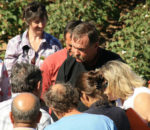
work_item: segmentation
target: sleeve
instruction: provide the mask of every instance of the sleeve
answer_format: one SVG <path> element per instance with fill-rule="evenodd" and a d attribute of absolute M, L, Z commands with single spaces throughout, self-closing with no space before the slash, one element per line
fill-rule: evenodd
<path fill-rule="evenodd" d="M 49 68 L 46 62 L 45 60 L 41 67 L 40 70 L 41 68 L 42 74 L 42 91 L 41 96 L 42 100 L 43 98 L 42 99 L 43 95 L 46 91 L 46 89 L 47 91 L 49 87 L 52 83 L 51 80 L 51 76 L 52 72 L 53 71 L 49 70 Z M 50 67 L 50 69 L 51 69 L 51 68 Z"/>
<path fill-rule="evenodd" d="M 0 80 L 1 78 L 0 83 L 0 91 L 1 101 L 3 101 L 9 99 L 11 96 L 11 88 L 9 80 L 7 71 L 3 63 L 2 62 L 0 69 Z"/>
<path fill-rule="evenodd" d="M 17 46 L 15 42 L 13 41 L 15 40 L 10 40 L 8 43 L 6 51 L 5 56 L 4 62 L 7 70 L 8 72 L 9 77 L 10 77 L 11 71 L 12 66 L 15 64 L 18 57 L 16 53 L 17 52 L 16 49 L 17 51 Z"/>

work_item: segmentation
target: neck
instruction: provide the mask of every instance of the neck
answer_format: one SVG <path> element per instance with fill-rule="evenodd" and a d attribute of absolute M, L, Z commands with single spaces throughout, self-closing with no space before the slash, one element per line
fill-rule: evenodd
<path fill-rule="evenodd" d="M 72 109 L 68 111 L 69 112 L 58 114 L 57 112 L 56 114 L 58 118 L 59 119 L 63 117 L 69 116 L 77 114 L 78 114 L 82 113 L 80 112 L 76 109 Z"/>
<path fill-rule="evenodd" d="M 30 40 L 31 38 L 34 39 L 38 38 L 41 39 L 42 38 L 42 34 L 37 35 L 33 30 L 29 28 L 28 33 L 28 35 L 27 35 Z"/>
<path fill-rule="evenodd" d="M 21 127 L 25 127 L 36 128 L 37 126 L 37 124 L 35 123 L 27 124 L 29 123 L 14 123 L 13 127 L 14 125 L 14 128 Z"/>
<path fill-rule="evenodd" d="M 93 104 L 98 101 L 98 99 L 90 98 L 89 96 L 88 107 L 89 107 Z"/>

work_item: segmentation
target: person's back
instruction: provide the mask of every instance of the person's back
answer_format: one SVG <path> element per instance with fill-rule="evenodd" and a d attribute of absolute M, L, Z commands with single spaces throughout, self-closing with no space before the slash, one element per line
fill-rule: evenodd
<path fill-rule="evenodd" d="M 95 114 L 104 115 L 108 117 L 113 120 L 117 128 L 117 130 L 130 130 L 130 125 L 128 119 L 124 110 L 118 107 L 108 105 L 108 104 L 99 105 L 98 102 L 94 103 L 88 110 L 84 111 L 86 113 Z"/>
<path fill-rule="evenodd" d="M 112 120 L 111 121 L 108 117 L 100 115 L 89 114 L 85 113 L 80 113 L 82 114 L 77 114 L 69 116 L 64 117 L 62 118 L 58 121 L 51 125 L 50 125 L 43 130 L 116 130 L 116 128 Z"/>

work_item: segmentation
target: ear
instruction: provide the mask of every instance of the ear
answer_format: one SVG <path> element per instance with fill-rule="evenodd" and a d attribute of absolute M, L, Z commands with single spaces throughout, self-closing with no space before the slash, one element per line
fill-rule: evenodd
<path fill-rule="evenodd" d="M 39 123 L 42 115 L 41 111 L 39 111 L 39 114 L 37 119 L 37 123 Z"/>
<path fill-rule="evenodd" d="M 14 124 L 14 119 L 11 111 L 9 114 L 10 119 L 12 124 Z"/>
<path fill-rule="evenodd" d="M 86 92 L 81 91 L 82 94 L 80 98 L 83 103 L 87 106 L 88 106 L 89 101 L 89 97 L 84 93 Z"/>
<path fill-rule="evenodd" d="M 37 86 L 37 90 L 40 91 L 42 87 L 41 86 L 41 81 L 38 81 Z"/>

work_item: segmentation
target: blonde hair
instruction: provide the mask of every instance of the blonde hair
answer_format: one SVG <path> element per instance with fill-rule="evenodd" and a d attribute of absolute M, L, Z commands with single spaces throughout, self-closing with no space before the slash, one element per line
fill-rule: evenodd
<path fill-rule="evenodd" d="M 115 61 L 110 61 L 108 62 L 99 69 L 99 71 L 103 73 L 104 78 L 108 81 L 108 88 L 112 95 L 118 98 L 120 98 L 124 100 L 128 98 L 129 96 L 133 94 L 134 90 L 134 88 L 140 87 L 144 86 L 145 82 L 140 76 L 136 75 L 136 73 L 132 71 L 131 67 L 128 65 L 120 61 L 114 60 Z"/>

